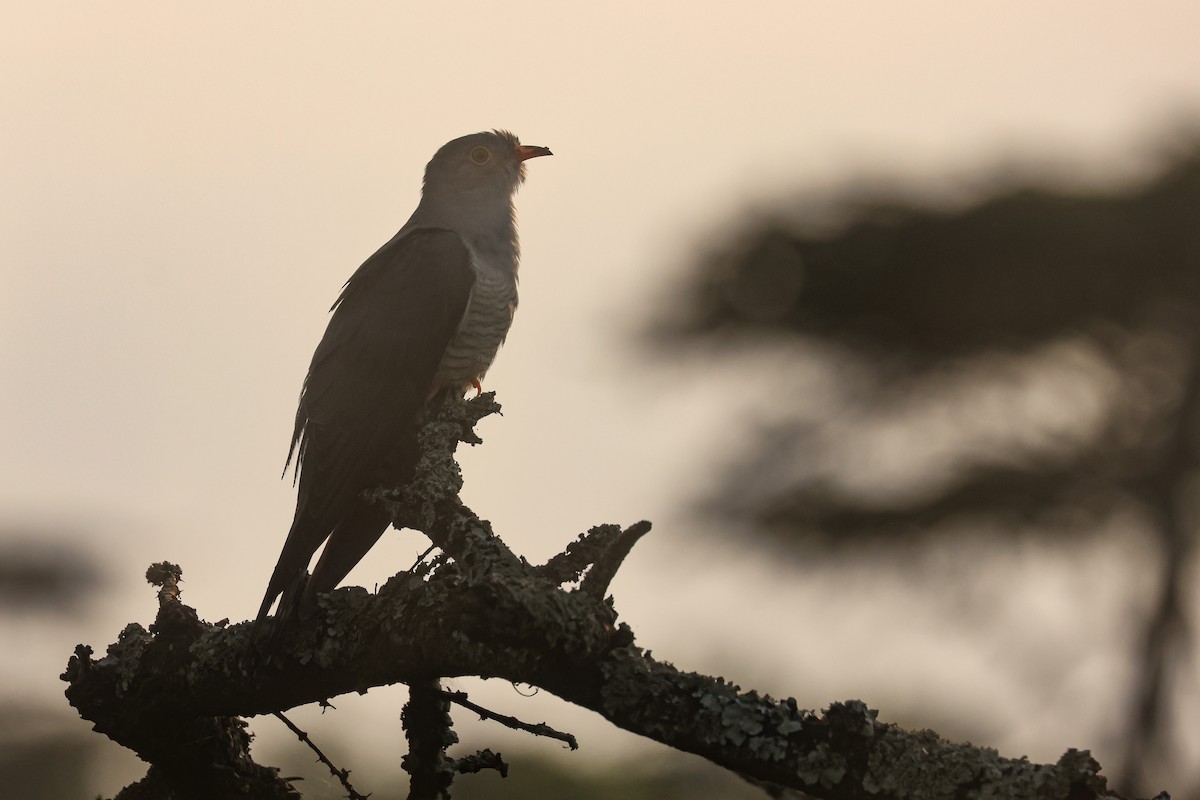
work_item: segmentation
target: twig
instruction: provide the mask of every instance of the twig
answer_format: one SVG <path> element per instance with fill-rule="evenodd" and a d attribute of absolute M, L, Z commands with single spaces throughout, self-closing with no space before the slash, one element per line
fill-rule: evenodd
<path fill-rule="evenodd" d="M 151 634 L 163 634 L 169 639 L 187 639 L 201 629 L 207 627 L 207 623 L 201 623 L 195 610 L 181 602 L 180 598 L 182 591 L 178 585 L 182 580 L 182 569 L 177 565 L 165 561 L 152 564 L 147 570 L 145 577 L 150 584 L 159 587 L 157 595 L 159 606 L 155 621 L 150 627 Z"/>
<path fill-rule="evenodd" d="M 327 766 L 333 776 L 339 780 L 346 791 L 350 800 L 366 800 L 370 795 L 362 795 L 355 790 L 349 780 L 350 771 L 345 769 L 338 769 L 313 742 L 307 733 L 303 731 L 295 725 L 281 712 L 274 712 L 273 715 L 284 723 L 298 738 L 312 749 L 320 761 Z"/>
<path fill-rule="evenodd" d="M 504 715 L 490 710 L 468 700 L 466 692 L 441 690 L 440 694 L 447 699 L 478 714 L 481 719 L 491 719 L 515 730 L 522 730 L 531 734 L 559 740 L 567 744 L 571 750 L 578 750 L 578 745 L 576 738 L 571 734 L 557 731 L 544 723 L 532 724 L 523 722 L 515 717 Z"/>
<path fill-rule="evenodd" d="M 508 773 L 508 764 L 503 761 L 501 754 L 495 753 L 488 748 L 466 757 L 453 760 L 455 771 L 461 774 L 474 774 L 486 769 L 495 769 L 502 778 L 506 778 Z"/>
<path fill-rule="evenodd" d="M 619 537 L 597 558 L 592 568 L 582 581 L 581 588 L 584 593 L 598 600 L 603 599 L 613 578 L 635 543 L 651 529 L 651 522 L 643 520 L 632 525 L 623 531 Z"/>
<path fill-rule="evenodd" d="M 145 577 L 150 584 L 160 587 L 158 598 L 160 607 L 170 602 L 178 600 L 181 594 L 178 584 L 182 579 L 182 571 L 180 567 L 168 562 L 158 562 L 151 565 L 147 570 Z"/>
<path fill-rule="evenodd" d="M 416 573 L 418 567 L 422 565 L 431 552 L 432 552 L 436 549 L 436 545 L 431 544 L 416 560 L 412 566 L 407 570 L 411 573 Z"/>
<path fill-rule="evenodd" d="M 552 581 L 556 586 L 577 580 L 594 563 L 621 537 L 622 531 L 619 526 L 612 524 L 605 524 L 593 527 L 569 544 L 564 551 L 550 558 L 545 564 L 534 567 L 535 573 Z"/>

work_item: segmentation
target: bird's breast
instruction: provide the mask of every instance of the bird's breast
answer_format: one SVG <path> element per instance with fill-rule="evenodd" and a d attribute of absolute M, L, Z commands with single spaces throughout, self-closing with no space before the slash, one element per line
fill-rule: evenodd
<path fill-rule="evenodd" d="M 446 349 L 437 372 L 434 389 L 455 385 L 464 390 L 474 382 L 482 378 L 493 362 L 511 326 L 517 303 L 516 256 L 515 252 L 481 255 L 474 253 L 473 266 L 476 276 L 470 299 L 460 327 Z"/>

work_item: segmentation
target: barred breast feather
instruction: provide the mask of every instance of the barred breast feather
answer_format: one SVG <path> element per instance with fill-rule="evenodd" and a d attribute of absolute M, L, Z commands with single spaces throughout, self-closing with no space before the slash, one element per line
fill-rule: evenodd
<path fill-rule="evenodd" d="M 456 334 L 447 347 L 437 371 L 435 386 L 456 386 L 465 389 L 483 377 L 493 362 L 511 327 L 518 299 L 515 252 L 486 258 L 475 257 L 472 264 L 476 277 L 464 318 Z"/>

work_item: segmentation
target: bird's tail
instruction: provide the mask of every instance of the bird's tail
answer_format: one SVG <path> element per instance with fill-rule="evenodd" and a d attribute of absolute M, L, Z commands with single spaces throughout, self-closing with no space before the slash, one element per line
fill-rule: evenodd
<path fill-rule="evenodd" d="M 255 620 L 255 624 L 260 624 L 267 618 L 276 599 L 282 597 L 280 602 L 277 616 L 282 618 L 290 608 L 295 608 L 295 601 L 300 595 L 308 582 L 308 575 L 307 570 L 300 568 L 281 571 L 277 565 Z"/>
<path fill-rule="evenodd" d="M 299 604 L 295 607 L 301 619 L 308 619 L 315 610 L 317 595 L 332 591 L 338 585 L 379 539 L 391 523 L 391 514 L 382 503 L 360 502 L 355 505 L 352 513 L 340 522 L 331 535 L 311 576 L 304 585 L 297 598 Z"/>
<path fill-rule="evenodd" d="M 286 600 L 280 603 L 279 616 L 295 604 L 287 602 L 289 598 L 298 598 L 308 578 L 307 567 L 313 553 L 325 538 L 328 528 L 306 512 L 302 504 L 297 509 L 285 543 L 271 577 L 256 618 L 256 624 L 261 623 L 268 615 L 277 598 L 284 594 Z"/>

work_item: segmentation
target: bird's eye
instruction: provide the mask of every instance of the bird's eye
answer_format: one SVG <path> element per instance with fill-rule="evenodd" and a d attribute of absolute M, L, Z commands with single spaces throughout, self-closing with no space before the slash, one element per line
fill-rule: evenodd
<path fill-rule="evenodd" d="M 492 155 L 490 151 L 485 146 L 476 146 L 470 151 L 469 156 L 472 161 L 479 166 L 487 163 L 491 159 Z"/>

